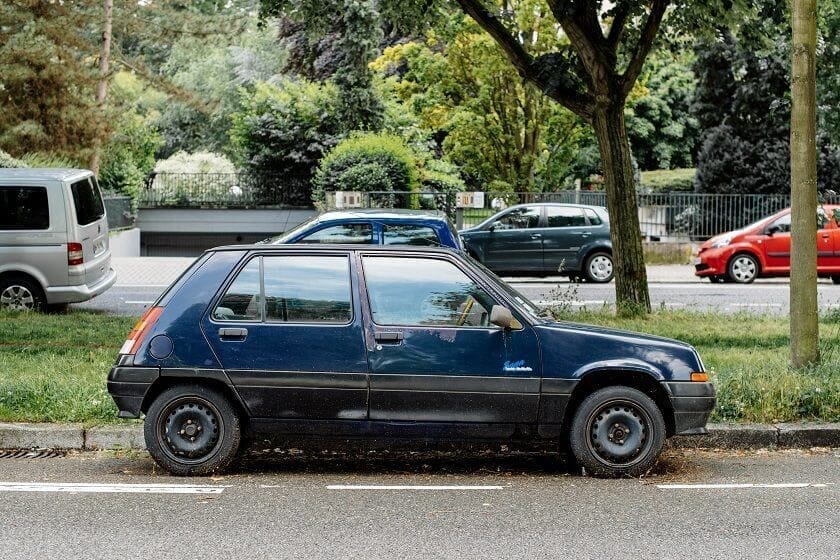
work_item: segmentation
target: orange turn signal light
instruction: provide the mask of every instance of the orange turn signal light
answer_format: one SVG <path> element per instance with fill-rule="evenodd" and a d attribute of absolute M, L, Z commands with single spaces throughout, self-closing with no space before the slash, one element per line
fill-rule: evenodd
<path fill-rule="evenodd" d="M 693 372 L 689 375 L 692 382 L 708 382 L 709 378 L 707 372 Z"/>

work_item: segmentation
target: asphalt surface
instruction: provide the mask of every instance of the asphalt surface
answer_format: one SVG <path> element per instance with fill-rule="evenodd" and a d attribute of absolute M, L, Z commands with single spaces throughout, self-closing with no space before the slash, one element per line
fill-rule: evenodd
<path fill-rule="evenodd" d="M 0 556 L 5 559 L 42 558 L 304 558 L 450 558 L 716 558 L 809 559 L 836 558 L 840 545 L 840 450 L 732 453 L 671 450 L 645 479 L 597 480 L 566 471 L 552 456 L 480 454 L 455 458 L 443 455 L 390 457 L 362 452 L 348 456 L 273 453 L 246 461 L 237 474 L 208 478 L 172 478 L 159 473 L 145 454 L 83 453 L 55 459 L 0 459 Z M 701 487 L 684 485 L 733 483 L 741 486 Z M 101 485 L 67 487 L 68 483 Z"/>
<path fill-rule="evenodd" d="M 693 282 L 651 283 L 649 287 L 653 306 L 694 311 L 719 311 L 727 313 L 744 313 L 784 315 L 789 314 L 789 285 L 775 280 L 759 280 L 750 285 L 714 284 L 699 281 Z M 525 280 L 509 277 L 509 282 L 530 299 L 540 303 L 567 306 L 573 309 L 596 309 L 615 304 L 615 287 L 613 283 L 607 284 L 572 283 L 565 279 Z M 164 285 L 141 286 L 116 285 L 97 298 L 71 307 L 124 315 L 140 315 L 165 289 Z M 821 280 L 818 287 L 821 312 L 825 313 L 840 309 L 840 285 L 835 285 L 826 280 Z"/>

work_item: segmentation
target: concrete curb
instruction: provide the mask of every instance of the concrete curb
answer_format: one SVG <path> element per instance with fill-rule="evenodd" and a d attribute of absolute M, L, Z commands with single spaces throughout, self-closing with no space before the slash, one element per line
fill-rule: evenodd
<path fill-rule="evenodd" d="M 708 424 L 709 434 L 701 435 L 677 436 L 669 440 L 669 445 L 674 448 L 729 449 L 786 448 L 840 447 L 840 423 L 785 423 L 781 424 Z M 127 425 L 99 426 L 85 428 L 80 424 L 56 424 L 0 423 L 0 449 L 57 449 L 80 450 L 114 450 L 145 449 L 142 424 Z"/>

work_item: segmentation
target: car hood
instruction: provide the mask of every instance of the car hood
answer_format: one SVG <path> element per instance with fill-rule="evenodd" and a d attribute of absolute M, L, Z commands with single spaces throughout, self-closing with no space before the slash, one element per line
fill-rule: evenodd
<path fill-rule="evenodd" d="M 616 369 L 646 372 L 660 380 L 689 380 L 691 372 L 704 371 L 698 352 L 689 344 L 676 340 L 652 335 L 597 326 L 567 322 L 548 322 L 536 327 L 543 352 L 545 374 L 551 376 L 553 371 L 567 377 L 580 377 L 595 369 Z"/>

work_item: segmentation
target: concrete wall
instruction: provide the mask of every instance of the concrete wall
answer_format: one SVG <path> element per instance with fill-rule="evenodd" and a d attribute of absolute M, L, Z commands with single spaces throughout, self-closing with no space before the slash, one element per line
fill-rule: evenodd
<path fill-rule="evenodd" d="M 214 246 L 244 243 L 252 243 L 289 230 L 318 213 L 312 209 L 286 209 L 270 208 L 248 209 L 193 209 L 161 208 L 159 209 L 138 209 L 137 225 L 141 232 L 141 254 L 149 256 L 196 256 L 206 249 Z"/>
<path fill-rule="evenodd" d="M 109 238 L 109 245 L 113 257 L 136 257 L 140 255 L 141 239 L 141 231 L 137 228 L 126 229 L 114 231 L 110 231 Z"/>

